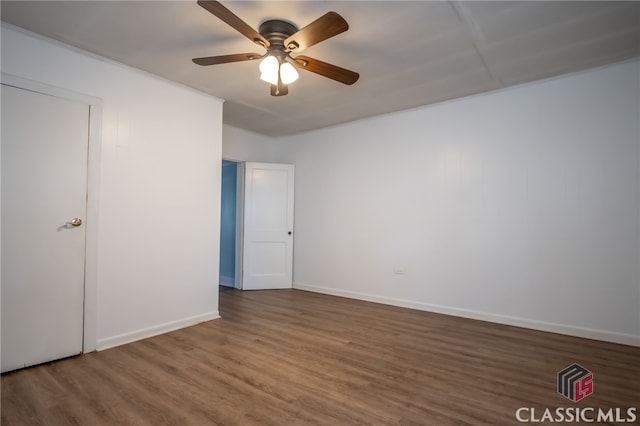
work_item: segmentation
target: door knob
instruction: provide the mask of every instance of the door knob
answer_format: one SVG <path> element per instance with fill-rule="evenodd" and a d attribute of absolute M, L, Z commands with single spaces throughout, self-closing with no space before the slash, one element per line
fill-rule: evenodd
<path fill-rule="evenodd" d="M 82 225 L 82 220 L 79 218 L 73 218 L 71 221 L 67 222 L 67 225 L 71 225 L 72 226 L 77 227 L 81 225 Z"/>

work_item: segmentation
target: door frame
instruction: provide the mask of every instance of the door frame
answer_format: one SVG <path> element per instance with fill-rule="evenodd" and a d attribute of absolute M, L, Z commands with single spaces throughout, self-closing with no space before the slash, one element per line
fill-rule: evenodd
<path fill-rule="evenodd" d="M 237 162 L 237 179 L 236 183 L 237 187 L 236 200 L 236 254 L 235 271 L 236 277 L 235 284 L 235 288 L 241 290 L 243 289 L 243 283 L 244 237 L 244 212 L 245 172 L 245 162 Z"/>
<path fill-rule="evenodd" d="M 97 347 L 97 321 L 98 241 L 99 195 L 98 197 L 101 156 L 103 103 L 102 99 L 25 78 L 2 72 L 0 76 L 0 83 L 17 88 L 86 104 L 89 108 L 88 156 L 87 161 L 87 191 L 86 210 L 84 290 L 83 325 L 83 353 L 94 351 Z"/>

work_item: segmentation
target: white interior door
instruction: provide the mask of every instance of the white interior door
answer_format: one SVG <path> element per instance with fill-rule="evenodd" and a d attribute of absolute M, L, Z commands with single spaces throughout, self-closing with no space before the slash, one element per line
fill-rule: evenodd
<path fill-rule="evenodd" d="M 2 84 L 1 89 L 1 249 L 1 368 L 3 372 L 81 353 L 83 348 L 83 317 L 85 238 L 85 219 L 87 188 L 87 165 L 89 118 L 89 105 Z"/>
<path fill-rule="evenodd" d="M 294 188 L 294 166 L 283 164 L 253 163 L 247 162 L 245 166 L 244 227 L 243 254 L 243 290 L 288 288 L 292 287 Z"/>

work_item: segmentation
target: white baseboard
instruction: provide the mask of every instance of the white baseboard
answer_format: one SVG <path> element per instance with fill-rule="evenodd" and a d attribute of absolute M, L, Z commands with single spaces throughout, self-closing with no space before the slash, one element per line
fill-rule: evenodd
<path fill-rule="evenodd" d="M 431 304 L 368 294 L 326 287 L 315 286 L 294 282 L 292 288 L 307 291 L 379 303 L 437 313 L 485 321 L 566 335 L 634 346 L 640 346 L 640 336 L 605 331 L 547 322 L 515 317 L 458 308 Z"/>
<path fill-rule="evenodd" d="M 235 285 L 235 279 L 232 277 L 224 276 L 220 276 L 219 279 L 219 284 L 225 286 L 234 287 Z"/>
<path fill-rule="evenodd" d="M 98 340 L 96 350 L 103 350 L 140 340 L 169 332 L 215 319 L 220 318 L 218 310 L 206 313 L 146 328 Z"/>

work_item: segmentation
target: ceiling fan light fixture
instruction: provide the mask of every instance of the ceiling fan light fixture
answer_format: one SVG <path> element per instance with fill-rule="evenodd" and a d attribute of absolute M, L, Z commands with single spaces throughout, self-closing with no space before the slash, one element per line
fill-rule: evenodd
<path fill-rule="evenodd" d="M 282 83 L 287 85 L 294 82 L 299 78 L 299 74 L 292 64 L 288 62 L 283 62 L 280 67 L 280 76 Z"/>
<path fill-rule="evenodd" d="M 260 79 L 273 85 L 278 85 L 279 68 L 279 62 L 277 58 L 273 56 L 269 55 L 260 62 L 259 69 L 261 73 Z"/>
<path fill-rule="evenodd" d="M 243 53 L 195 58 L 191 60 L 196 64 L 203 66 L 254 60 L 264 57 L 260 63 L 260 79 L 270 84 L 272 96 L 282 96 L 288 94 L 288 84 L 296 81 L 299 76 L 296 68 L 305 70 L 347 85 L 355 84 L 359 77 L 358 73 L 315 59 L 300 54 L 295 57 L 289 56 L 292 51 L 297 53 L 344 32 L 349 29 L 349 25 L 338 13 L 331 11 L 326 13 L 311 23 L 300 29 L 293 23 L 280 19 L 271 19 L 261 22 L 258 32 L 217 0 L 197 0 L 200 6 L 230 26 L 248 39 L 258 44 L 268 51 L 265 56 L 257 53 Z"/>

